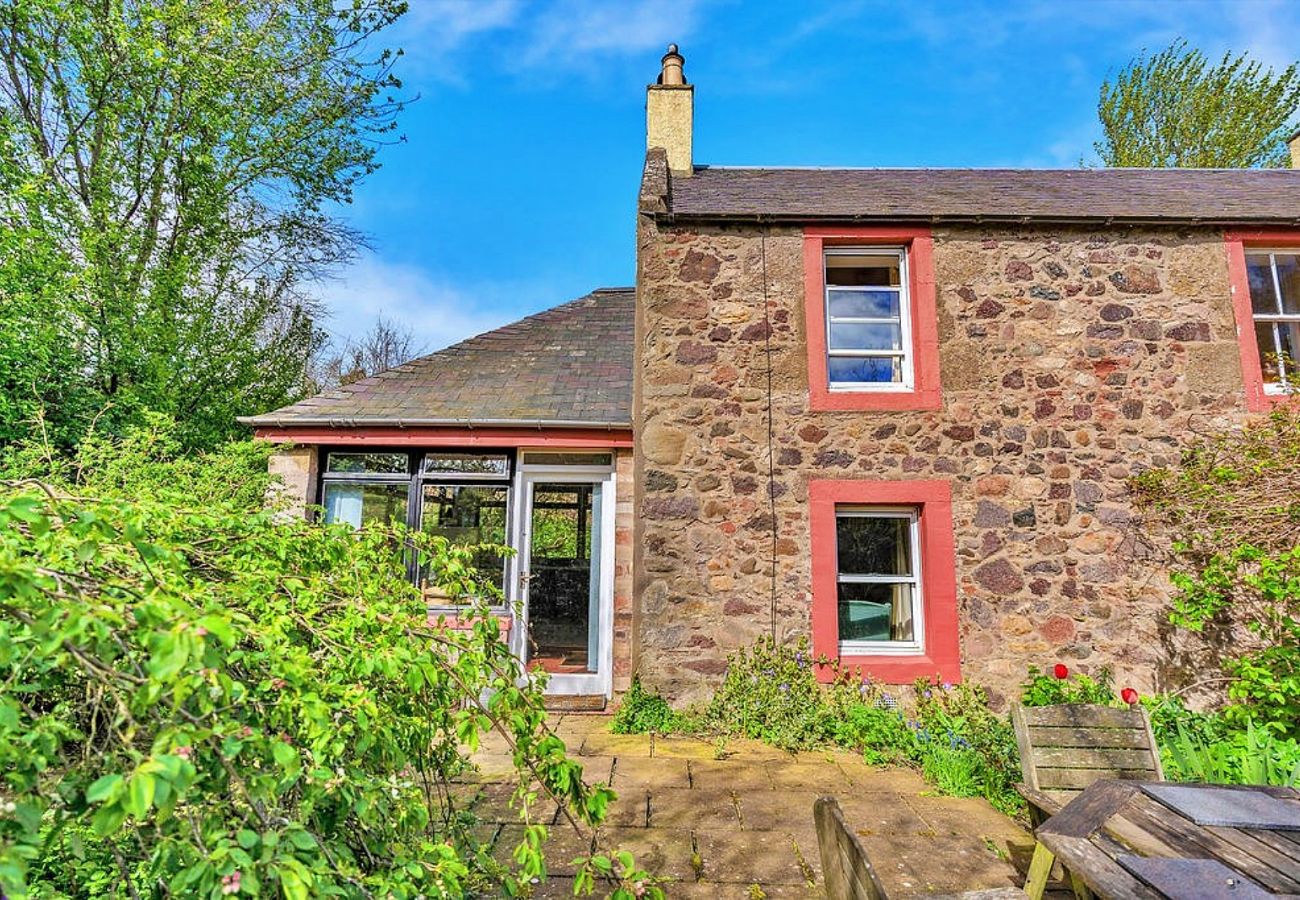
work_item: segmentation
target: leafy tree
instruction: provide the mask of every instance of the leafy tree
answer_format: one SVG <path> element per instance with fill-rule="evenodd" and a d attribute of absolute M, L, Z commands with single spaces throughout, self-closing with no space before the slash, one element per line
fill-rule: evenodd
<path fill-rule="evenodd" d="M 1215 66 L 1198 50 L 1190 48 L 1181 40 L 1154 56 L 1140 55 L 1112 80 L 1102 83 L 1098 110 L 1105 138 L 1094 146 L 1105 167 L 1160 167 L 1219 168 L 1284 167 L 1289 163 L 1286 144 L 1300 99 L 1300 63 L 1292 64 L 1278 74 L 1245 56 L 1228 54 Z"/>
<path fill-rule="evenodd" d="M 10 439 L 39 399 L 59 435 L 80 433 L 96 414 L 101 428 L 118 431 L 148 409 L 172 414 L 189 445 L 207 446 L 236 433 L 235 414 L 263 411 L 302 394 L 309 361 L 323 339 L 304 283 L 352 254 L 358 238 L 329 215 L 332 205 L 348 202 L 356 182 L 375 168 L 376 148 L 395 125 L 391 52 L 372 47 L 379 35 L 405 8 L 399 0 L 117 0 L 16 0 L 0 6 L 0 275 L 0 362 L 23 362 L 0 376 L 20 401 L 0 408 L 0 440 Z"/>
<path fill-rule="evenodd" d="M 487 615 L 467 632 L 431 628 L 420 593 L 403 577 L 402 547 L 420 552 L 444 591 L 478 594 L 470 549 L 398 529 L 319 526 L 261 509 L 267 448 L 250 443 L 228 444 L 218 453 L 186 458 L 164 432 L 149 429 L 119 442 L 91 441 L 73 465 L 58 468 L 44 479 L 0 481 L 0 891 L 10 897 L 120 896 L 457 897 L 475 893 L 514 893 L 545 873 L 544 841 L 558 799 L 565 828 L 599 824 L 613 792 L 584 784 L 580 767 L 546 728 L 539 683 L 524 675 Z M 508 748 L 516 767 L 513 797 L 525 826 L 522 841 L 503 865 L 476 837 L 468 785 L 453 782 L 470 771 L 466 753 L 490 730 Z M 580 873 L 587 888 L 600 876 L 620 898 L 648 886 L 647 896 L 662 896 L 626 854 L 593 856 Z M 10 463 L 35 469 L 40 451 Z"/>
<path fill-rule="evenodd" d="M 424 352 L 417 343 L 416 336 L 410 328 L 385 318 L 381 315 L 360 339 L 346 341 L 337 349 L 331 348 L 322 354 L 316 367 L 313 387 L 319 392 L 349 384 L 407 362 Z"/>

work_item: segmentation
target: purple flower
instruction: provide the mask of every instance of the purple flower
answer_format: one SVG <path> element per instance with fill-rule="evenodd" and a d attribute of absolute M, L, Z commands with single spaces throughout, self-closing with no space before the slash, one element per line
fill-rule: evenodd
<path fill-rule="evenodd" d="M 804 663 L 802 652 L 796 652 L 796 662 L 798 666 L 803 667 Z"/>
<path fill-rule="evenodd" d="M 789 684 L 783 683 L 778 687 L 783 693 L 789 691 Z"/>

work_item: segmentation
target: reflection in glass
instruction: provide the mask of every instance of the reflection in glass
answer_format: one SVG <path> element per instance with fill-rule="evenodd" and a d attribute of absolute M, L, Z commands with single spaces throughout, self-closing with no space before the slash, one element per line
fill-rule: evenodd
<path fill-rule="evenodd" d="M 830 349 L 873 350 L 901 350 L 901 327 L 893 324 L 844 324 L 833 321 L 830 327 Z"/>
<path fill-rule="evenodd" d="M 900 294 L 897 290 L 885 291 L 862 291 L 835 290 L 829 292 L 828 309 L 831 318 L 876 318 L 899 319 Z"/>
<path fill-rule="evenodd" d="M 433 452 L 426 455 L 424 462 L 424 472 L 432 474 L 496 475 L 504 477 L 509 475 L 509 457 L 504 454 L 470 454 Z"/>
<path fill-rule="evenodd" d="M 902 357 L 830 357 L 829 362 L 829 374 L 831 383 L 883 383 L 898 382 L 902 380 Z"/>
<path fill-rule="evenodd" d="M 507 545 L 508 488 L 504 486 L 437 484 L 430 483 L 423 486 L 421 521 L 421 530 L 446 538 L 451 543 L 465 546 L 485 544 Z M 492 586 L 503 595 L 505 590 L 505 556 L 492 548 L 481 548 L 474 555 L 474 565 L 482 584 Z M 421 584 L 428 587 L 427 580 L 422 573 Z M 501 598 L 493 596 L 494 603 Z"/>
<path fill-rule="evenodd" d="M 406 474 L 408 470 L 409 458 L 406 453 L 342 453 L 332 452 L 327 455 L 326 473 L 345 474 Z"/>
<path fill-rule="evenodd" d="M 905 583 L 839 583 L 838 588 L 838 617 L 840 641 L 914 641 L 912 585 Z"/>
<path fill-rule="evenodd" d="M 395 523 L 405 524 L 407 512 L 408 483 L 349 483 L 327 483 L 324 488 L 325 523 L 346 522 L 356 528 L 373 523 L 388 525 Z"/>

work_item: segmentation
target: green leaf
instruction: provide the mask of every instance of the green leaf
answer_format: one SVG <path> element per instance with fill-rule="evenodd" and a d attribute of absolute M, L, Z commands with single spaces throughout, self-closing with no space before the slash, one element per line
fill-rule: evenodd
<path fill-rule="evenodd" d="M 236 839 L 239 845 L 246 849 L 251 849 L 257 845 L 259 838 L 256 832 L 248 829 L 240 829 L 236 835 Z"/>
<path fill-rule="evenodd" d="M 144 819 L 152 806 L 155 794 L 156 784 L 154 776 L 143 772 L 138 772 L 132 776 L 128 788 L 126 802 L 126 811 L 138 820 Z"/>
<path fill-rule="evenodd" d="M 123 777 L 119 774 L 109 774 L 101 777 L 90 785 L 86 792 L 86 802 L 91 803 L 114 800 L 122 793 Z"/>

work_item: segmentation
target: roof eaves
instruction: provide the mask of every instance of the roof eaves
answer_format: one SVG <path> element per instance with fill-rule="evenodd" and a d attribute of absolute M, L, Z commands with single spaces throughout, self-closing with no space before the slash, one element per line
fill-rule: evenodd
<path fill-rule="evenodd" d="M 425 427 L 498 428 L 508 427 L 545 429 L 550 428 L 624 430 L 632 428 L 632 423 L 596 420 L 433 418 L 409 418 L 376 416 L 358 417 L 317 417 L 295 416 L 282 417 L 270 414 L 236 418 L 239 423 L 253 427 L 268 428 L 316 428 L 323 427 L 340 429 L 374 427 L 419 428 Z"/>

